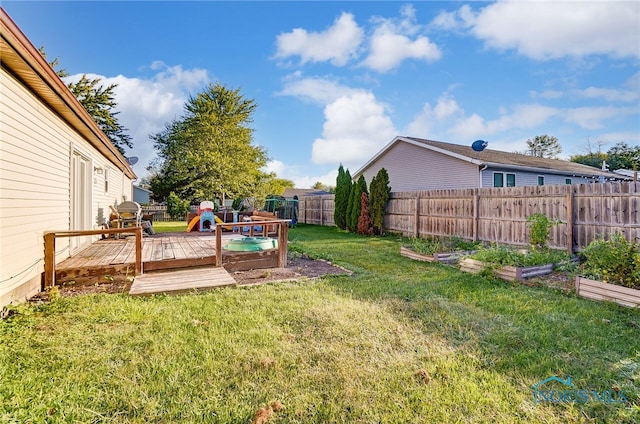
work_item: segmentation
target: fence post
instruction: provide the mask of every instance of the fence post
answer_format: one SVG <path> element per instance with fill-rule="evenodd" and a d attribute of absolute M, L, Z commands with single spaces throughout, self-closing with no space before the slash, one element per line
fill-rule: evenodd
<path fill-rule="evenodd" d="M 324 208 L 323 210 L 324 199 L 321 195 L 320 197 L 320 224 L 321 226 L 324 225 Z"/>
<path fill-rule="evenodd" d="M 570 186 L 567 195 L 566 201 L 567 217 L 567 251 L 570 255 L 573 254 L 573 237 L 574 215 L 574 200 L 573 187 Z"/>
<path fill-rule="evenodd" d="M 420 195 L 418 191 L 416 194 L 415 202 L 414 215 L 414 235 L 417 239 L 420 235 L 420 230 L 419 226 L 420 222 L 420 213 L 419 209 L 420 201 Z"/>
<path fill-rule="evenodd" d="M 479 197 L 478 193 L 476 189 L 474 189 L 473 200 L 473 208 L 472 206 L 473 211 L 472 224 L 473 241 L 478 241 L 478 234 L 479 214 L 478 210 L 479 206 Z"/>

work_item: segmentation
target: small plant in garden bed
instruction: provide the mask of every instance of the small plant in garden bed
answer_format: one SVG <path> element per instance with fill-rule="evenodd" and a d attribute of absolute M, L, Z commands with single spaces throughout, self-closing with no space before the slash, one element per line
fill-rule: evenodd
<path fill-rule="evenodd" d="M 454 236 L 452 237 L 439 239 L 437 238 L 411 238 L 404 246 L 418 253 L 426 255 L 432 255 L 437 253 L 471 251 L 476 250 L 482 246 L 481 242 L 477 241 L 469 241 L 459 237 Z"/>
<path fill-rule="evenodd" d="M 470 258 L 490 264 L 505 266 L 524 267 L 551 264 L 557 264 L 570 261 L 571 257 L 566 252 L 562 251 L 545 248 L 532 250 L 525 253 L 508 246 L 495 245 L 490 247 L 481 249 L 469 256 Z"/>
<path fill-rule="evenodd" d="M 640 246 L 635 242 L 629 242 L 622 234 L 616 233 L 611 235 L 610 239 L 606 240 L 599 238 L 591 242 L 581 253 L 584 260 L 582 274 L 587 277 L 597 280 L 630 288 L 640 289 Z"/>

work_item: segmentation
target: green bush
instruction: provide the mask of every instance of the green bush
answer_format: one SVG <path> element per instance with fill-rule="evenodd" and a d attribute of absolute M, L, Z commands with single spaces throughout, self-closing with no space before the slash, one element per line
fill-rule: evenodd
<path fill-rule="evenodd" d="M 185 219 L 186 214 L 189 210 L 189 202 L 185 200 L 181 200 L 174 192 L 171 192 L 167 199 L 167 211 L 172 219 L 176 219 L 180 220 Z"/>
<path fill-rule="evenodd" d="M 599 238 L 591 242 L 581 253 L 585 261 L 583 265 L 584 275 L 605 282 L 632 288 L 640 289 L 640 253 L 638 243 L 628 241 L 622 234 L 614 233 L 609 240 Z"/>
<path fill-rule="evenodd" d="M 530 232 L 530 243 L 534 249 L 539 248 L 546 248 L 550 231 L 552 227 L 559 224 L 560 220 L 552 220 L 542 213 L 536 213 L 527 217 L 527 222 Z"/>

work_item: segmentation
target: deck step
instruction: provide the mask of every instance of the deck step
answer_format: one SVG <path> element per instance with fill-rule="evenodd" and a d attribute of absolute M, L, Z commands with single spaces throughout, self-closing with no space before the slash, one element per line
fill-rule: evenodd
<path fill-rule="evenodd" d="M 183 293 L 193 291 L 200 291 L 218 287 L 230 286 L 238 284 L 233 278 L 224 268 L 208 266 L 210 267 L 197 267 L 178 269 L 167 271 L 163 271 L 151 272 L 135 277 L 129 292 L 130 295 L 175 294 Z"/>

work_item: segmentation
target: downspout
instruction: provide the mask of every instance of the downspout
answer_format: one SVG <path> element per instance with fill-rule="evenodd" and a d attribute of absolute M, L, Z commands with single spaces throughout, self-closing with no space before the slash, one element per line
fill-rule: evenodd
<path fill-rule="evenodd" d="M 480 168 L 479 169 L 479 183 L 478 188 L 482 188 L 482 171 L 486 170 L 489 167 L 487 166 L 489 165 L 485 164 Z"/>

